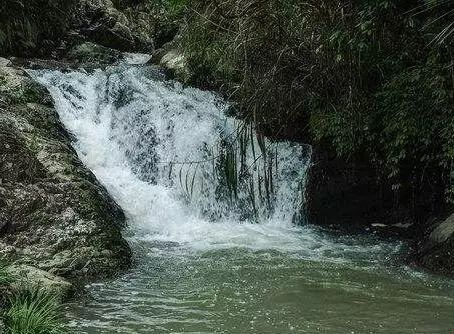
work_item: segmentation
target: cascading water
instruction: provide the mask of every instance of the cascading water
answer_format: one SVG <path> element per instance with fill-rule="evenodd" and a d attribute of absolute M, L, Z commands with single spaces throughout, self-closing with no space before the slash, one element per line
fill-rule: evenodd
<path fill-rule="evenodd" d="M 454 328 L 453 297 L 446 297 L 445 282 L 437 282 L 435 287 L 428 285 L 426 278 L 394 265 L 388 256 L 398 252 L 401 245 L 373 240 L 330 236 L 309 226 L 294 224 L 303 222 L 304 185 L 310 154 L 310 147 L 288 143 L 275 143 L 258 134 L 249 126 L 227 116 L 230 107 L 214 94 L 182 86 L 163 77 L 157 69 L 140 65 L 140 59 L 134 56 L 129 63 L 92 72 L 30 71 L 32 75 L 50 90 L 63 123 L 77 138 L 74 144 L 82 161 L 91 169 L 125 211 L 129 224 L 128 237 L 136 253 L 137 263 L 133 270 L 117 280 L 88 287 L 95 300 L 72 306 L 67 312 L 77 333 L 213 333 L 368 332 L 391 332 L 399 327 L 400 333 Z M 402 317 L 391 317 L 390 309 L 402 313 Z"/>

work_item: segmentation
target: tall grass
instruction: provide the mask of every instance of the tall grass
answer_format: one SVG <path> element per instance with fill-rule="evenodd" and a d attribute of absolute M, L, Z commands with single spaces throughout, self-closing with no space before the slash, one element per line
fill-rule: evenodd
<path fill-rule="evenodd" d="M 69 333 L 63 328 L 62 321 L 62 313 L 61 306 L 56 296 L 46 290 L 39 287 L 29 287 L 18 292 L 10 301 L 10 306 L 4 315 L 4 319 L 5 325 L 9 334 L 64 334 Z"/>
<path fill-rule="evenodd" d="M 10 274 L 7 270 L 7 265 L 4 263 L 0 261 L 0 287 L 5 286 L 9 284 L 13 281 L 13 279 Z"/>

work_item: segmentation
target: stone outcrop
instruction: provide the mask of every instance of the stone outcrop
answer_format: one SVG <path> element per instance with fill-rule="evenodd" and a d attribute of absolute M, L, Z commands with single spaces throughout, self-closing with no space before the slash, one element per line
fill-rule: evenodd
<path fill-rule="evenodd" d="M 125 221 L 122 211 L 91 172 L 82 164 L 71 145 L 71 136 L 63 127 L 47 90 L 30 79 L 25 71 L 12 66 L 6 61 L 0 60 L 0 259 L 19 265 L 25 265 L 70 279 L 109 276 L 126 267 L 130 261 L 130 249 L 120 233 Z"/>
<path fill-rule="evenodd" d="M 107 47 L 130 52 L 135 51 L 152 52 L 154 48 L 154 43 L 152 37 L 153 18 L 147 12 L 136 12 L 130 16 L 126 15 L 123 8 L 118 9 L 111 0 L 79 0 L 76 10 L 77 14 L 74 26 L 76 32 L 93 42 Z"/>
<path fill-rule="evenodd" d="M 446 218 L 437 219 L 433 220 L 424 237 L 417 245 L 414 253 L 411 257 L 410 262 L 423 267 L 433 272 L 451 276 L 454 276 L 454 213 Z"/>
<path fill-rule="evenodd" d="M 369 165 L 356 161 L 348 161 L 341 159 L 325 150 L 314 147 L 311 167 L 306 191 L 307 195 L 309 220 L 314 223 L 321 225 L 333 225 L 353 227 L 367 227 L 376 224 L 391 225 L 401 223 L 407 223 L 411 220 L 408 210 L 397 207 L 393 201 L 393 194 L 385 193 L 386 186 L 379 182 L 376 171 Z"/>
<path fill-rule="evenodd" d="M 429 217 L 438 213 L 443 209 L 443 205 L 436 205 L 443 201 L 436 195 L 440 192 L 436 184 L 419 187 L 418 191 L 409 188 L 393 191 L 392 186 L 380 172 L 360 159 L 343 159 L 325 149 L 314 146 L 312 164 L 309 174 L 306 192 L 309 221 L 321 225 L 335 225 L 340 227 L 365 229 L 377 227 L 386 233 L 397 234 L 403 234 L 409 237 L 420 237 L 426 227 L 426 222 Z"/>
<path fill-rule="evenodd" d="M 9 289 L 13 291 L 19 291 L 27 287 L 32 289 L 37 288 L 45 290 L 50 292 L 60 300 L 64 301 L 74 295 L 75 291 L 75 288 L 73 284 L 64 278 L 54 275 L 46 271 L 41 270 L 31 266 L 25 265 L 12 265 L 7 268 L 7 272 L 13 280 Z"/>

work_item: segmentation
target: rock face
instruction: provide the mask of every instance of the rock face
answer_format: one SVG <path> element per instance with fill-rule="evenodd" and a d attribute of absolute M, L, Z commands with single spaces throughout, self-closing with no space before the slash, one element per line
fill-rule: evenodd
<path fill-rule="evenodd" d="M 124 224 L 124 216 L 121 210 L 111 198 L 89 170 L 83 166 L 70 144 L 71 137 L 64 129 L 54 108 L 49 94 L 43 87 L 33 82 L 23 70 L 8 66 L 0 66 L 0 259 L 6 259 L 10 262 L 32 266 L 50 273 L 72 279 L 90 276 L 108 276 L 127 266 L 130 261 L 130 249 L 121 235 L 121 229 Z M 5 61 L 0 64 L 8 65 Z"/>
<path fill-rule="evenodd" d="M 384 194 L 377 179 L 377 175 L 370 166 L 356 162 L 348 162 L 315 147 L 314 150 L 307 188 L 307 193 L 309 220 L 314 223 L 322 225 L 356 226 L 361 227 L 377 224 L 390 224 L 403 223 L 408 219 L 407 212 L 397 210 L 392 201 L 392 195 Z"/>
<path fill-rule="evenodd" d="M 96 64 L 99 68 L 99 65 L 110 65 L 116 63 L 124 59 L 124 54 L 120 51 L 109 48 L 89 42 L 87 42 L 74 46 L 66 55 L 65 60 L 80 67 L 84 67 L 85 64 Z"/>
<path fill-rule="evenodd" d="M 336 225 L 341 227 L 356 228 L 372 227 L 376 225 L 384 225 L 408 235 L 420 235 L 425 228 L 428 217 L 440 210 L 440 208 L 433 204 L 443 202 L 434 195 L 438 191 L 435 189 L 421 188 L 418 192 L 402 191 L 398 193 L 392 191 L 392 186 L 379 177 L 379 172 L 367 164 L 357 160 L 347 161 L 336 156 L 328 151 L 315 146 L 306 192 L 309 220 L 313 223 L 324 225 Z M 407 232 L 401 230 L 410 227 Z"/>
<path fill-rule="evenodd" d="M 440 216 L 440 212 L 453 212 L 452 208 L 448 208 L 444 205 L 433 205 L 437 202 L 443 202 L 435 196 L 431 198 L 431 194 L 437 194 L 437 188 L 422 188 L 416 197 L 405 194 L 399 198 L 389 190 L 391 186 L 379 180 L 378 173 L 369 166 L 356 161 L 347 162 L 315 146 L 313 150 L 312 165 L 309 173 L 306 193 L 308 218 L 310 223 L 333 226 L 343 230 L 363 232 L 372 230 L 385 236 L 396 235 L 410 239 L 414 245 L 412 253 L 409 257 L 409 263 L 425 268 L 432 272 L 454 276 L 454 214 L 450 216 L 445 215 L 440 218 L 429 220 L 428 216 Z"/>
<path fill-rule="evenodd" d="M 104 46 L 128 52 L 136 51 L 151 52 L 154 47 L 152 36 L 148 28 L 152 25 L 152 17 L 147 17 L 146 13 L 136 13 L 136 15 L 129 17 L 122 11 L 116 8 L 111 0 L 80 0 L 78 5 L 76 22 L 75 24 L 76 28 L 80 33 L 91 41 Z"/>
<path fill-rule="evenodd" d="M 72 283 L 67 280 L 31 266 L 23 265 L 14 265 L 7 268 L 7 272 L 14 280 L 10 288 L 14 291 L 18 291 L 25 287 L 38 288 L 46 290 L 50 292 L 60 300 L 65 300 L 72 296 L 75 292 L 75 289 Z"/>

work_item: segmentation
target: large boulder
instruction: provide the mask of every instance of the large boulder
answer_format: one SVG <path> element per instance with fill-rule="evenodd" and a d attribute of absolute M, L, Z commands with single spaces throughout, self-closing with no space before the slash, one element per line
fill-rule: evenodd
<path fill-rule="evenodd" d="M 451 276 L 454 276 L 454 214 L 452 214 L 446 218 L 434 219 L 430 225 L 424 238 L 419 242 L 415 248 L 415 251 L 411 258 L 411 262 L 427 269 L 432 272 L 438 273 Z"/>
<path fill-rule="evenodd" d="M 0 71 L 0 260 L 5 259 L 16 264 L 26 264 L 59 276 L 78 279 L 88 276 L 108 276 L 127 266 L 130 261 L 130 249 L 121 234 L 125 219 L 122 211 L 91 172 L 82 164 L 71 145 L 71 136 L 64 128 L 54 107 L 51 98 L 46 89 L 31 80 L 25 71 L 11 66 L 1 66 Z"/>
<path fill-rule="evenodd" d="M 147 16 L 147 13 L 138 12 L 133 15 L 128 16 L 122 11 L 117 8 L 111 0 L 80 0 L 77 11 L 76 26 L 81 35 L 85 36 L 91 41 L 104 46 L 124 51 L 136 51 L 151 52 L 154 47 L 151 31 L 148 27 L 153 25 L 152 18 Z"/>

